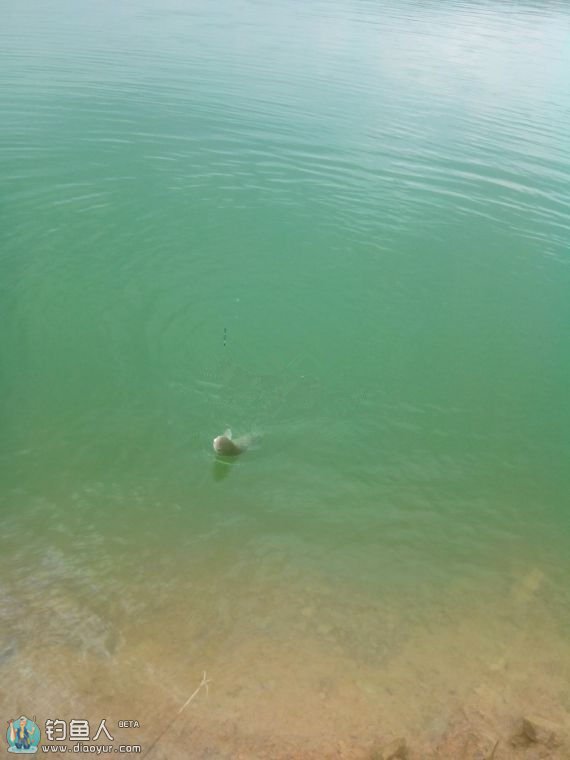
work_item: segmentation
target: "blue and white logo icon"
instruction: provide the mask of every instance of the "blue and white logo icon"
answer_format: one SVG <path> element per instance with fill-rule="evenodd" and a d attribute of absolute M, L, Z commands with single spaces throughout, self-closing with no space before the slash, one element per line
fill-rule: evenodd
<path fill-rule="evenodd" d="M 8 720 L 7 738 L 8 746 L 8 751 L 17 754 L 32 754 L 37 752 L 38 746 L 40 739 L 40 730 L 35 721 L 30 719 L 25 716 L 19 718 Z"/>

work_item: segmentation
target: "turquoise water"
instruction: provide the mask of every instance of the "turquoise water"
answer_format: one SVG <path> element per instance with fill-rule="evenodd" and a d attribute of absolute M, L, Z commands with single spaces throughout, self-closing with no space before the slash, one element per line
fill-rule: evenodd
<path fill-rule="evenodd" d="M 26 1 L 6 4 L 0 39 L 1 503 L 3 520 L 0 666 L 17 687 L 2 701 L 3 712 L 53 712 L 147 718 L 149 743 L 154 719 L 180 707 L 206 669 L 214 681 L 192 731 L 203 731 L 218 757 L 233 756 L 244 735 L 292 736 L 304 748 L 323 737 L 373 736 L 373 715 L 384 712 L 384 731 L 432 731 L 434 719 L 491 672 L 511 688 L 514 677 L 542 678 L 542 703 L 566 704 L 569 554 L 570 304 L 570 12 L 564 2 L 270 2 L 55 2 L 42 6 Z M 233 464 L 215 461 L 210 442 L 229 425 L 237 435 L 256 431 L 260 442 Z M 257 744 L 244 756 L 278 756 Z M 547 662 L 528 656 L 540 640 Z M 347 669 L 360 672 L 358 683 L 346 684 Z"/>

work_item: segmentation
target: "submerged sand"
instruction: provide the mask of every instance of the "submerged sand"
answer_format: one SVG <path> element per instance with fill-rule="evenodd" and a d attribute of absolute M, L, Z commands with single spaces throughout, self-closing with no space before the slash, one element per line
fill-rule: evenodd
<path fill-rule="evenodd" d="M 230 594 L 228 578 L 202 590 L 184 582 L 165 587 L 161 596 L 147 597 L 141 587 L 139 609 L 114 607 L 114 619 L 106 618 L 101 600 L 76 599 L 62 589 L 44 598 L 42 612 L 37 598 L 11 632 L 12 647 L 5 647 L 1 671 L 0 707 L 3 715 L 36 714 L 40 725 L 48 718 L 88 718 L 94 723 L 105 717 L 115 728 L 115 741 L 138 743 L 150 758 L 284 758 L 423 758 L 570 758 L 570 650 L 563 618 L 556 614 L 546 592 L 549 580 L 543 568 L 530 566 L 514 568 L 507 595 L 492 589 L 475 597 L 462 593 L 461 587 L 442 589 L 439 600 L 420 610 L 408 608 L 406 597 L 396 594 L 379 602 L 370 595 L 314 577 L 283 585 L 274 579 L 252 579 L 251 588 Z M 521 719 L 531 716 L 553 722 L 555 738 L 532 741 L 521 731 Z M 211 681 L 179 712 L 201 681 L 204 670 Z M 118 729 L 118 720 L 138 719 L 141 728 Z"/>

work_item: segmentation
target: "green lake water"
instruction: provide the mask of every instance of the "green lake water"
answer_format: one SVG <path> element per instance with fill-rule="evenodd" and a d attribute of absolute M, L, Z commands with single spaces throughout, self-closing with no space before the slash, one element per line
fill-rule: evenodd
<path fill-rule="evenodd" d="M 7 0 L 0 13 L 0 509 L 0 664 L 3 716 L 146 718 L 144 741 L 185 701 L 206 669 L 214 683 L 178 731 L 195 731 L 196 757 L 232 757 L 244 736 L 277 735 L 298 748 L 357 734 L 352 746 L 380 731 L 436 732 L 439 718 L 489 676 L 515 693 L 540 680 L 540 700 L 570 711 L 570 596 L 570 8 L 565 2 L 296 0 L 90 2 Z M 258 444 L 234 463 L 215 461 L 211 441 L 226 428 L 259 434 Z M 186 758 L 188 738 L 166 748 L 168 736 L 152 751 Z M 243 757 L 279 756 L 252 744 Z"/>

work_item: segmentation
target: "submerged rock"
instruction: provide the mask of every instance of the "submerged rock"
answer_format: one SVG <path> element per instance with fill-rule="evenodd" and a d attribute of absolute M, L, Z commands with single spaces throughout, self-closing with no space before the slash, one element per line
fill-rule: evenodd
<path fill-rule="evenodd" d="M 532 744 L 539 744 L 549 749 L 553 749 L 561 746 L 562 742 L 561 733 L 562 730 L 560 725 L 547 719 L 537 716 L 531 715 L 523 718 L 517 731 L 512 740 L 513 746 L 522 746 Z"/>
<path fill-rule="evenodd" d="M 409 760 L 409 752 L 405 738 L 398 738 L 383 747 L 378 749 L 371 755 L 374 760 Z"/>
<path fill-rule="evenodd" d="M 465 729 L 450 733 L 439 743 L 434 754 L 434 758 L 449 760 L 459 758 L 466 760 L 494 760 L 499 744 L 499 742 L 473 728 L 465 728 Z"/>

